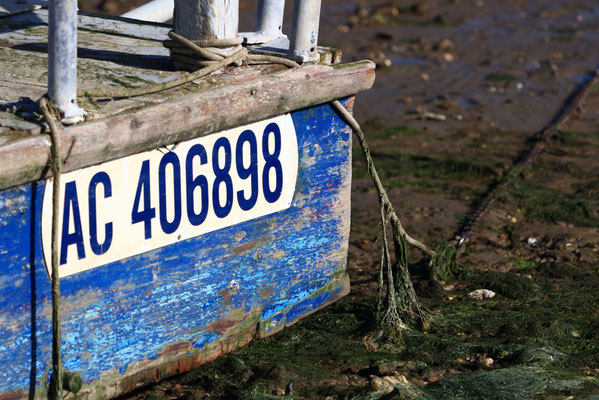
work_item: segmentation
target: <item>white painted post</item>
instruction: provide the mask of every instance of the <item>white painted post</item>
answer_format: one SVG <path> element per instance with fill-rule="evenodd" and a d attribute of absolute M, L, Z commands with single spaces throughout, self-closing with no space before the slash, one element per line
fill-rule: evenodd
<path fill-rule="evenodd" d="M 290 45 L 288 57 L 300 62 L 315 61 L 319 60 L 319 55 L 317 51 L 318 31 L 321 5 L 321 0 L 295 0 L 292 24 L 292 31 L 290 39 Z"/>
<path fill-rule="evenodd" d="M 282 33 L 283 18 L 284 14 L 285 0 L 259 0 L 258 4 L 256 25 L 253 32 L 244 32 L 240 34 L 244 39 L 246 44 L 264 44 L 268 43 L 269 47 L 281 47 L 288 48 L 287 36 Z"/>
<path fill-rule="evenodd" d="M 282 36 L 282 28 L 285 0 L 258 0 L 257 20 L 255 32 L 269 37 L 271 40 L 276 39 Z"/>
<path fill-rule="evenodd" d="M 76 0 L 50 0 L 49 5 L 48 58 L 48 92 L 50 100 L 60 109 L 63 123 L 70 124 L 82 121 L 86 112 L 77 106 L 77 5 Z"/>
<path fill-rule="evenodd" d="M 175 0 L 173 19 L 174 31 L 188 39 L 193 40 L 218 39 L 228 39 L 237 37 L 239 16 L 239 0 Z"/>

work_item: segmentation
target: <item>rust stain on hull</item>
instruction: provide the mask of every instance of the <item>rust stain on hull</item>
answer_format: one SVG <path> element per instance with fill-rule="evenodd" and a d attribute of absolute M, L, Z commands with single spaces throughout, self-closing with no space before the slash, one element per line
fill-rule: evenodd
<path fill-rule="evenodd" d="M 218 335 L 222 335 L 232 328 L 233 327 L 238 324 L 238 321 L 230 320 L 221 320 L 208 325 L 205 328 L 205 330 L 210 331 L 216 332 Z"/>
<path fill-rule="evenodd" d="M 14 392 L 4 393 L 0 394 L 0 400 L 18 400 L 23 399 L 28 397 L 28 392 L 24 391 L 16 391 L 18 392 Z"/>

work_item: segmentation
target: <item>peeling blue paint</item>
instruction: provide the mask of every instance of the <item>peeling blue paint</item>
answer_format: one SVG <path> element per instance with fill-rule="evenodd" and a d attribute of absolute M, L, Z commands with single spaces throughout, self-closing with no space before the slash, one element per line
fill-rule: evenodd
<path fill-rule="evenodd" d="M 169 344 L 188 343 L 198 350 L 219 339 L 219 331 L 206 329 L 209 325 L 257 310 L 262 310 L 262 321 L 271 325 L 264 332 L 274 329 L 282 323 L 287 324 L 333 300 L 342 288 L 312 295 L 330 282 L 335 274 L 345 270 L 349 212 L 349 187 L 351 179 L 351 132 L 327 104 L 291 113 L 297 133 L 300 162 L 294 199 L 289 209 L 67 277 L 61 280 L 63 312 L 63 356 L 66 369 L 80 372 L 86 382 L 92 382 L 115 368 L 124 375 L 135 363 L 158 358 Z M 30 377 L 34 375 L 38 388 L 51 362 L 51 306 L 50 283 L 43 260 L 40 239 L 40 216 L 44 185 L 41 181 L 0 192 L 0 366 L 0 393 L 29 389 Z M 231 252 L 243 245 L 249 246 L 248 251 Z M 233 291 L 228 285 L 234 279 L 239 287 Z"/>

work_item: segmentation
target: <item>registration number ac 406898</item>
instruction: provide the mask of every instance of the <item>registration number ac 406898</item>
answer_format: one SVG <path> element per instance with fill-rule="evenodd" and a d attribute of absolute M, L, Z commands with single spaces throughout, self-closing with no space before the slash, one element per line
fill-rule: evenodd
<path fill-rule="evenodd" d="M 296 185 L 298 165 L 298 149 L 294 126 L 290 114 L 206 136 L 168 147 L 138 154 L 75 171 L 63 174 L 61 202 L 59 208 L 59 272 L 63 277 L 226 227 L 286 209 L 290 206 Z M 50 273 L 50 247 L 53 180 L 49 179 L 46 185 L 42 208 L 42 242 L 46 264 Z"/>

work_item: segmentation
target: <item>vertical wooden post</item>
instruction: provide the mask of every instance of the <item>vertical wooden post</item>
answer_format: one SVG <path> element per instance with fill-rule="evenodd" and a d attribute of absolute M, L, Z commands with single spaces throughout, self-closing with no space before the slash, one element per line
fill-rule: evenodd
<path fill-rule="evenodd" d="M 175 0 L 173 19 L 174 31 L 190 40 L 217 39 L 227 39 L 236 37 L 238 32 L 239 8 L 239 0 Z"/>

